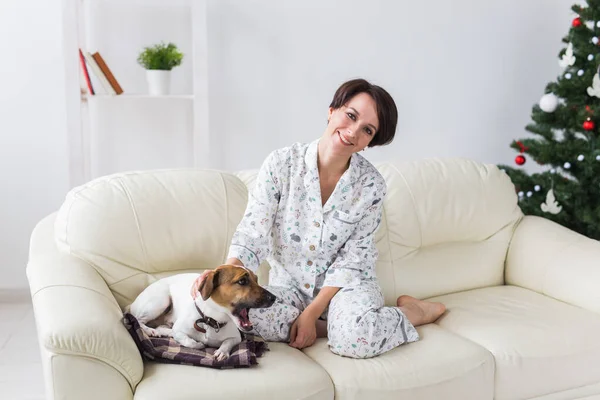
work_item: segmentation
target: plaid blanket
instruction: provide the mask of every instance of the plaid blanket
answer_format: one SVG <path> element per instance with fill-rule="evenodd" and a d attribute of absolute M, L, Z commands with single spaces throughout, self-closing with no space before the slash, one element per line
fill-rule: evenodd
<path fill-rule="evenodd" d="M 267 343 L 259 336 L 243 334 L 244 338 L 241 343 L 233 347 L 230 353 L 230 357 L 221 361 L 217 361 L 212 354 L 217 350 L 213 348 L 206 348 L 201 350 L 188 348 L 180 345 L 173 338 L 167 337 L 149 337 L 141 328 L 136 318 L 129 313 L 125 313 L 123 321 L 125 326 L 131 335 L 144 359 L 158 362 L 198 366 L 214 368 L 244 368 L 258 364 L 257 358 L 262 356 L 264 351 L 268 350 Z"/>

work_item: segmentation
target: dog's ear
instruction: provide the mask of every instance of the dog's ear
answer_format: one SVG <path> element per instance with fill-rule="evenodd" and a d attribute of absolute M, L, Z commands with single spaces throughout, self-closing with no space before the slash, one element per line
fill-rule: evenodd
<path fill-rule="evenodd" d="M 219 271 L 214 270 L 208 273 L 199 287 L 199 291 L 201 295 L 203 300 L 206 301 L 211 295 L 214 290 L 218 287 L 219 281 Z"/>

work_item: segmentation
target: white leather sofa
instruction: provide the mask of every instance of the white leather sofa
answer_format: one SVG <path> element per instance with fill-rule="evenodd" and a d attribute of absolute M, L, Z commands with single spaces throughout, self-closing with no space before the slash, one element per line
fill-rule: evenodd
<path fill-rule="evenodd" d="M 378 275 L 388 304 L 393 305 L 400 293 L 445 302 L 449 311 L 436 323 L 418 328 L 421 340 L 372 359 L 362 360 L 339 357 L 330 352 L 324 339 L 302 352 L 280 343 L 273 343 L 259 365 L 248 369 L 224 370 L 144 362 L 122 322 L 122 310 L 151 282 L 167 275 L 216 267 L 224 260 L 232 233 L 242 216 L 255 171 L 233 174 L 203 170 L 173 170 L 124 173 L 101 178 L 71 191 L 59 211 L 41 221 L 33 231 L 27 272 L 35 311 L 48 399 L 279 399 L 529 399 L 600 399 L 600 244 L 542 218 L 522 216 L 511 180 L 495 167 L 466 160 L 429 160 L 407 163 L 386 163 L 377 166 L 389 184 L 383 220 L 378 233 Z M 265 284 L 268 272 L 263 264 L 260 281 Z"/>

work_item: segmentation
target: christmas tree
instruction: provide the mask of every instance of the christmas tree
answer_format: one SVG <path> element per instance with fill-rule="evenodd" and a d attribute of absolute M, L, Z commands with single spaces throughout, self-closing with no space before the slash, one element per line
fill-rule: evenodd
<path fill-rule="evenodd" d="M 591 238 L 600 240 L 600 145 L 598 128 L 600 116 L 600 78 L 598 68 L 600 61 L 600 0 L 587 0 L 587 6 L 575 5 L 571 8 L 578 16 L 573 20 L 567 36 L 562 39 L 566 46 L 558 53 L 559 64 L 563 71 L 554 82 L 547 84 L 545 94 L 532 110 L 532 122 L 524 128 L 535 136 L 513 141 L 510 146 L 519 152 L 515 160 L 518 166 L 525 164 L 527 155 L 546 168 L 544 172 L 528 174 L 522 168 L 498 165 L 509 175 L 517 190 L 521 209 L 526 214 L 544 217 Z"/>

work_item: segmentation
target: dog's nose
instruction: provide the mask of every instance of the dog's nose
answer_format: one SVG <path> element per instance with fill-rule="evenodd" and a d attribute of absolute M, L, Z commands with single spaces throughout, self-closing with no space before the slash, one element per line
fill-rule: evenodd
<path fill-rule="evenodd" d="M 271 293 L 272 292 L 266 291 L 267 296 L 266 296 L 268 304 L 273 304 L 275 302 L 276 298 L 276 296 Z"/>

